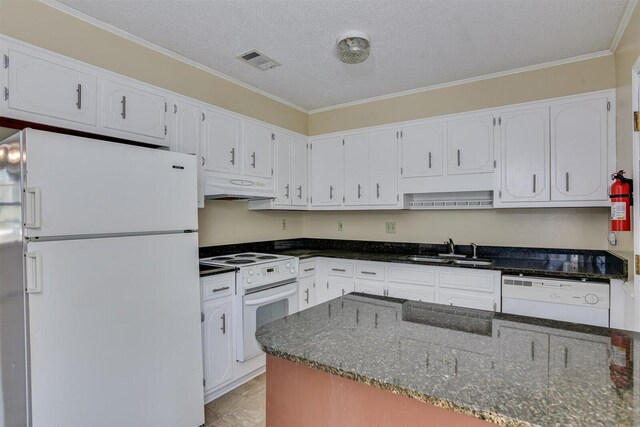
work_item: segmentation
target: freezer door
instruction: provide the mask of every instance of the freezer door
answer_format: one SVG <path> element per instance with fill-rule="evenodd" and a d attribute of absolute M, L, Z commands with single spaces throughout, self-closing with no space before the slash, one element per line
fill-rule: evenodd
<path fill-rule="evenodd" d="M 125 426 L 148 427 L 195 427 L 204 424 L 203 404 L 203 385 L 197 233 L 40 242 L 28 244 L 26 267 L 29 305 L 29 329 L 32 415 L 33 427 L 102 427 Z"/>
<path fill-rule="evenodd" d="M 25 133 L 26 144 L 25 232 L 28 237 L 69 236 L 183 230 L 197 230 L 197 165 L 194 156 L 160 150 L 27 129 Z"/>

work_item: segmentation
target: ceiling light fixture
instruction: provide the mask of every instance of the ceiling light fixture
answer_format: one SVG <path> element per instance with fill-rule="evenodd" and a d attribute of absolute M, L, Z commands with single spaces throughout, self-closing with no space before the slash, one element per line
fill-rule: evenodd
<path fill-rule="evenodd" d="M 339 59 L 343 62 L 349 64 L 355 64 L 363 62 L 368 58 L 370 51 L 370 38 L 366 33 L 358 31 L 349 31 L 341 34 L 337 39 L 337 50 Z"/>

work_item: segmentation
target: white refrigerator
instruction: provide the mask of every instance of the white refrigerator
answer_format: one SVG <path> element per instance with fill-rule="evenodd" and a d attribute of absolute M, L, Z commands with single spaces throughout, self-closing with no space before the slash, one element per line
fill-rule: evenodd
<path fill-rule="evenodd" d="M 198 271 L 196 158 L 160 150 L 26 129 L 0 143 L 0 427 L 70 427 L 195 427 L 204 424 L 199 278 Z"/>

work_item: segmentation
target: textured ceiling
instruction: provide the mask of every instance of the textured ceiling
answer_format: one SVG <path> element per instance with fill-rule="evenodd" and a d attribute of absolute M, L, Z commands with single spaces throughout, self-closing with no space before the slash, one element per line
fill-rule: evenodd
<path fill-rule="evenodd" d="M 628 0 L 288 0 L 57 0 L 62 4 L 103 22 L 309 110 L 513 69 L 609 49 L 624 12 Z M 345 65 L 336 58 L 335 43 L 338 33 L 352 29 L 368 32 L 372 40 L 371 56 L 366 62 L 356 65 Z M 236 59 L 237 55 L 255 47 L 283 65 L 263 73 Z"/>

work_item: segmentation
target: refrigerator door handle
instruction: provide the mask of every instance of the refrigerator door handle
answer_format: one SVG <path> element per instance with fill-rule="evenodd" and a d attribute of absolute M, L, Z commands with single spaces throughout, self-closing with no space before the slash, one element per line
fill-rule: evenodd
<path fill-rule="evenodd" d="M 24 226 L 27 228 L 41 228 L 41 193 L 39 187 L 26 187 L 25 190 L 25 207 L 26 209 Z"/>
<path fill-rule="evenodd" d="M 26 270 L 26 293 L 41 293 L 43 289 L 42 284 L 42 261 L 40 252 L 25 252 Z"/>

